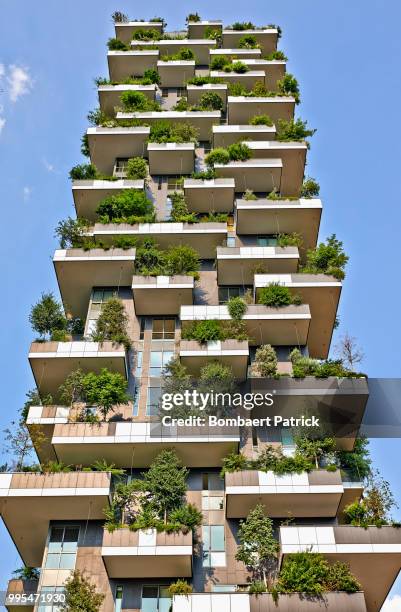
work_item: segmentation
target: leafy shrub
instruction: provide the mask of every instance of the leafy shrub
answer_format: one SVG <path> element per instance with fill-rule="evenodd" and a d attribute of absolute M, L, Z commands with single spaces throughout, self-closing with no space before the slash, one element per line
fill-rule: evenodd
<path fill-rule="evenodd" d="M 299 304 L 299 300 L 291 294 L 290 288 L 274 283 L 270 283 L 267 287 L 263 287 L 260 292 L 259 295 L 258 303 L 271 307 L 280 307 L 287 306 L 293 304 Z"/>
<path fill-rule="evenodd" d="M 254 367 L 259 374 L 264 377 L 275 376 L 277 373 L 277 357 L 275 349 L 269 344 L 263 345 L 257 348 L 255 356 Z"/>
<path fill-rule="evenodd" d="M 188 123 L 171 123 L 161 120 L 153 123 L 150 130 L 149 142 L 165 143 L 170 142 L 182 143 L 187 142 L 197 142 L 199 131 L 194 126 Z"/>
<path fill-rule="evenodd" d="M 191 84 L 196 86 L 200 86 L 211 83 L 212 84 L 221 83 L 222 81 L 223 80 L 217 77 L 203 76 L 195 76 L 188 80 L 186 84 Z"/>
<path fill-rule="evenodd" d="M 189 109 L 189 106 L 187 98 L 183 97 L 181 97 L 178 102 L 174 105 L 173 110 L 181 112 L 186 111 Z"/>
<path fill-rule="evenodd" d="M 149 84 L 155 84 L 159 85 L 161 82 L 160 76 L 157 70 L 153 68 L 149 68 L 144 71 L 143 77 L 142 81 L 147 80 L 145 81 L 149 81 Z"/>
<path fill-rule="evenodd" d="M 231 29 L 237 31 L 251 30 L 256 28 L 252 22 L 234 22 L 229 29 Z"/>
<path fill-rule="evenodd" d="M 343 243 L 337 239 L 335 233 L 326 239 L 326 243 L 321 243 L 314 249 L 307 250 L 306 264 L 302 270 L 303 273 L 317 274 L 321 273 L 331 275 L 340 280 L 345 277 L 345 273 L 344 269 L 349 259 L 343 249 Z"/>
<path fill-rule="evenodd" d="M 222 460 L 223 467 L 220 474 L 223 479 L 226 473 L 231 473 L 243 470 L 249 469 L 249 461 L 247 457 L 241 453 L 232 452 L 228 455 Z"/>
<path fill-rule="evenodd" d="M 243 74 L 249 71 L 249 69 L 247 65 L 241 61 L 234 61 L 236 62 L 226 64 L 223 68 L 224 72 L 234 72 L 239 74 Z"/>
<path fill-rule="evenodd" d="M 159 250 L 152 239 L 146 239 L 141 246 L 136 249 L 136 270 L 137 274 L 154 276 L 159 275 L 165 275 L 190 274 L 196 276 L 199 269 L 199 254 L 189 246 L 183 245 L 171 247 L 166 251 Z"/>
<path fill-rule="evenodd" d="M 193 531 L 202 523 L 203 516 L 196 506 L 192 504 L 187 504 L 175 509 L 171 513 L 169 518 L 171 522 L 180 524 L 184 525 Z"/>
<path fill-rule="evenodd" d="M 166 268 L 166 273 L 169 275 L 179 275 L 192 274 L 198 272 L 200 266 L 199 259 L 199 255 L 192 247 L 185 245 L 177 245 L 169 248 L 166 253 L 166 260 L 165 264 Z"/>
<path fill-rule="evenodd" d="M 243 198 L 248 201 L 252 201 L 257 200 L 257 197 L 252 190 L 248 189 L 247 189 L 244 194 Z"/>
<path fill-rule="evenodd" d="M 230 317 L 234 320 L 241 320 L 246 312 L 247 310 L 247 305 L 241 297 L 237 296 L 238 297 L 233 297 L 228 300 L 227 305 L 228 310 Z"/>
<path fill-rule="evenodd" d="M 87 403 L 98 407 L 105 421 L 109 412 L 115 407 L 120 404 L 127 404 L 131 399 L 127 392 L 127 382 L 124 376 L 117 372 L 110 372 L 107 368 L 103 368 L 99 374 L 92 372 L 87 373 L 83 379 L 83 387 L 86 400 Z"/>
<path fill-rule="evenodd" d="M 97 178 L 98 173 L 96 167 L 92 164 L 81 164 L 73 167 L 70 172 L 69 176 L 71 180 L 88 180 Z"/>
<path fill-rule="evenodd" d="M 267 591 L 267 587 L 265 583 L 261 580 L 253 580 L 249 585 L 249 587 L 248 592 L 251 594 L 256 595 L 264 593 Z"/>
<path fill-rule="evenodd" d="M 170 219 L 175 222 L 195 222 L 196 218 L 194 214 L 189 212 L 188 207 L 186 203 L 184 194 L 181 192 L 173 192 L 170 196 L 172 202 L 172 206 L 170 215 Z"/>
<path fill-rule="evenodd" d="M 307 122 L 300 119 L 295 120 L 291 118 L 288 122 L 282 119 L 278 119 L 278 124 L 276 138 L 279 141 L 285 142 L 292 141 L 296 141 L 300 142 L 305 140 L 308 137 L 313 136 L 316 131 L 315 129 L 307 129 Z"/>
<path fill-rule="evenodd" d="M 230 145 L 227 149 L 229 156 L 230 160 L 235 161 L 245 161 L 251 158 L 251 151 L 246 143 L 241 142 L 239 143 L 234 143 Z"/>
<path fill-rule="evenodd" d="M 272 51 L 269 55 L 265 56 L 264 57 L 265 60 L 270 61 L 287 61 L 288 59 L 284 52 L 280 50 L 274 50 L 276 51 Z"/>
<path fill-rule="evenodd" d="M 160 32 L 154 28 L 150 29 L 144 29 L 142 28 L 137 30 L 133 33 L 132 40 L 145 41 L 158 41 L 161 37 Z"/>
<path fill-rule="evenodd" d="M 33 330 L 40 334 L 43 339 L 47 334 L 51 334 L 55 331 L 66 331 L 67 322 L 61 305 L 54 297 L 53 293 L 49 293 L 42 293 L 41 298 L 36 304 L 31 307 L 31 311 L 29 317 L 29 321 Z"/>
<path fill-rule="evenodd" d="M 242 96 L 247 94 L 247 91 L 241 83 L 229 83 L 228 88 L 230 97 L 231 96 Z"/>
<path fill-rule="evenodd" d="M 195 55 L 192 49 L 186 48 L 181 48 L 176 54 L 170 55 L 166 55 L 162 56 L 161 60 L 166 62 L 171 61 L 190 61 L 195 60 Z"/>
<path fill-rule="evenodd" d="M 83 156 L 88 157 L 90 156 L 89 140 L 88 135 L 87 133 L 84 133 L 81 138 L 81 146 L 80 150 Z"/>
<path fill-rule="evenodd" d="M 127 51 L 129 50 L 129 46 L 124 43 L 124 42 L 117 38 L 109 38 L 107 45 L 109 50 L 114 50 Z"/>
<path fill-rule="evenodd" d="M 257 116 L 252 117 L 250 121 L 251 126 L 252 125 L 265 125 L 271 127 L 274 125 L 272 119 L 267 115 L 255 115 Z"/>
<path fill-rule="evenodd" d="M 100 202 L 96 210 L 102 223 L 110 223 L 114 222 L 119 223 L 127 222 L 128 217 L 131 221 L 137 218 L 142 222 L 146 221 L 151 223 L 154 219 L 154 206 L 152 201 L 148 199 L 143 191 L 134 189 L 125 189 L 115 195 L 109 196 Z"/>
<path fill-rule="evenodd" d="M 159 105 L 152 101 L 142 92 L 138 91 L 133 91 L 129 90 L 123 92 L 120 97 L 122 103 L 125 111 L 130 112 L 143 112 L 157 110 L 159 107 Z"/>
<path fill-rule="evenodd" d="M 277 81 L 277 90 L 281 95 L 288 96 L 293 96 L 297 104 L 300 102 L 300 92 L 298 82 L 296 78 L 290 73 L 286 73 L 283 78 Z"/>
<path fill-rule="evenodd" d="M 59 240 L 59 245 L 61 249 L 73 248 L 81 246 L 85 230 L 87 229 L 89 224 L 87 220 L 81 218 L 75 219 L 68 217 L 67 219 L 59 222 L 55 229 L 55 235 Z"/>
<path fill-rule="evenodd" d="M 227 150 L 223 148 L 214 149 L 206 156 L 205 161 L 208 167 L 212 167 L 216 164 L 228 164 L 230 160 L 229 154 Z"/>
<path fill-rule="evenodd" d="M 133 180 L 137 180 L 146 179 L 148 174 L 148 170 L 146 160 L 140 157 L 129 158 L 127 165 L 126 174 L 127 179 Z"/>
<path fill-rule="evenodd" d="M 209 341 L 215 341 L 220 340 L 221 336 L 221 329 L 220 322 L 216 320 L 204 320 L 200 321 L 195 321 L 190 325 L 182 330 L 182 338 L 186 340 L 195 340 L 201 343 L 205 343 Z"/>
<path fill-rule="evenodd" d="M 187 24 L 191 22 L 196 23 L 201 21 L 201 19 L 200 15 L 197 12 L 193 13 L 187 14 L 186 21 Z"/>
<path fill-rule="evenodd" d="M 277 234 L 277 243 L 279 247 L 295 246 L 299 248 L 302 246 L 303 242 L 302 236 L 298 232 L 294 232 L 290 234 Z"/>
<path fill-rule="evenodd" d="M 99 342 L 109 341 L 124 344 L 127 349 L 129 348 L 131 344 L 127 332 L 128 318 L 122 301 L 116 297 L 112 297 L 106 301 L 96 322 L 96 327 L 92 335 L 93 340 Z"/>
<path fill-rule="evenodd" d="M 170 584 L 168 588 L 168 593 L 170 597 L 174 597 L 176 595 L 187 595 L 192 593 L 193 589 L 191 585 L 186 581 L 182 579 L 178 579 L 175 583 Z"/>
<path fill-rule="evenodd" d="M 213 168 L 211 167 L 210 167 L 205 171 L 196 172 L 192 173 L 191 178 L 199 180 L 211 180 L 215 178 L 216 174 Z"/>
<path fill-rule="evenodd" d="M 212 58 L 212 59 L 210 63 L 210 69 L 214 71 L 219 71 L 223 70 L 226 65 L 230 63 L 227 57 L 222 55 L 217 55 Z"/>
<path fill-rule="evenodd" d="M 300 193 L 300 197 L 309 199 L 315 197 L 319 197 L 320 188 L 319 184 L 312 178 L 307 178 L 303 183 Z"/>
<path fill-rule="evenodd" d="M 238 46 L 239 48 L 254 49 L 259 48 L 260 46 L 257 42 L 256 36 L 252 35 L 246 35 L 242 37 L 241 37 L 239 41 Z"/>
<path fill-rule="evenodd" d="M 202 109 L 207 110 L 223 110 L 223 101 L 221 97 L 217 93 L 213 92 L 205 92 L 201 97 L 199 101 L 199 105 Z"/>
<path fill-rule="evenodd" d="M 128 16 L 120 11 L 114 11 L 112 15 L 112 21 L 115 23 L 127 23 L 128 21 Z"/>

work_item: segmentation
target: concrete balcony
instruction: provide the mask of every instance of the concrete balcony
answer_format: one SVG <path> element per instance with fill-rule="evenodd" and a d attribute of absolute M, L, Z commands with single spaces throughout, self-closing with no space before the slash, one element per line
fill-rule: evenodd
<path fill-rule="evenodd" d="M 188 595 L 180 595 L 173 597 L 172 612 L 213 612 L 217 611 L 232 612 L 275 612 L 279 609 L 288 612 L 322 612 L 323 610 L 333 612 L 366 612 L 367 609 L 363 592 L 352 593 L 340 592 L 327 592 L 321 597 L 313 597 L 304 593 L 280 594 L 278 602 L 275 601 L 272 594 L 264 593 L 257 595 L 250 595 L 246 593 L 195 593 Z"/>
<path fill-rule="evenodd" d="M 201 140 L 211 140 L 212 130 L 213 126 L 220 123 L 221 115 L 221 111 L 165 111 L 159 112 L 155 112 L 132 113 L 125 113 L 121 112 L 117 113 L 117 120 L 122 119 L 130 119 L 135 118 L 147 124 L 151 125 L 155 122 L 164 121 L 175 124 L 177 123 L 192 124 L 198 131 L 198 138 Z"/>
<path fill-rule="evenodd" d="M 294 117 L 295 99 L 292 97 L 264 97 L 228 96 L 228 124 L 249 124 L 253 116 L 260 115 L 268 115 L 276 124 L 280 118 L 288 121 Z"/>
<path fill-rule="evenodd" d="M 217 56 L 223 56 L 232 61 L 238 60 L 242 61 L 246 59 L 257 59 L 261 57 L 261 49 L 231 48 L 222 48 L 218 49 L 210 49 L 210 61 Z"/>
<path fill-rule="evenodd" d="M 165 426 L 158 422 L 146 422 L 132 421 L 133 406 L 127 406 L 122 409 L 124 420 L 117 420 L 117 416 L 113 416 L 113 421 L 94 423 L 74 422 L 74 409 L 59 407 L 34 407 L 30 411 L 27 423 L 28 428 L 39 425 L 47 440 L 38 450 L 41 460 L 57 459 L 67 464 L 76 463 L 78 459 L 82 465 L 90 465 L 101 457 L 108 462 L 123 468 L 131 464 L 133 450 L 135 454 L 135 466 L 139 468 L 148 468 L 157 455 L 165 448 L 174 448 L 184 465 L 191 468 L 214 467 L 221 464 L 223 458 L 233 451 L 237 451 L 240 442 L 239 429 L 231 426 L 217 427 L 207 427 Z M 118 416 L 121 411 L 118 406 Z M 53 414 L 56 416 L 41 416 Z"/>
<path fill-rule="evenodd" d="M 305 171 L 307 150 L 307 144 L 304 142 L 288 142 L 266 141 L 247 141 L 246 143 L 251 151 L 252 159 L 281 159 L 283 167 L 281 178 L 280 191 L 283 196 L 294 197 L 298 197 L 302 186 Z"/>
<path fill-rule="evenodd" d="M 366 378 L 344 378 L 330 377 L 322 379 L 310 376 L 300 379 L 287 376 L 278 379 L 258 377 L 251 372 L 249 379 L 252 393 L 274 393 L 275 414 L 288 418 L 292 416 L 297 417 L 306 414 L 315 415 L 336 440 L 337 448 L 345 450 L 352 450 L 363 418 L 369 394 L 368 384 Z M 360 488 L 360 484 L 348 483 L 343 485 L 347 492 L 344 499 L 355 499 L 356 493 Z M 264 409 L 255 408 L 252 415 L 257 418 L 266 416 Z M 280 362 L 281 370 L 287 362 Z M 339 515 L 343 507 L 340 505 Z"/>
<path fill-rule="evenodd" d="M 51 341 L 47 342 L 32 342 L 28 357 L 37 388 L 42 396 L 50 395 L 56 399 L 59 394 L 59 388 L 71 372 L 79 368 L 87 372 L 91 371 L 98 372 L 103 368 L 107 368 L 112 371 L 127 376 L 126 352 L 123 346 L 108 341 L 102 343 L 86 341 L 60 342 Z"/>
<path fill-rule="evenodd" d="M 297 247 L 275 247 L 241 246 L 239 247 L 217 247 L 216 255 L 218 283 L 220 285 L 252 285 L 255 273 L 255 270 L 265 269 L 266 272 L 274 273 L 297 272 L 299 261 L 299 252 Z"/>
<path fill-rule="evenodd" d="M 231 212 L 234 206 L 235 181 L 231 178 L 218 178 L 210 180 L 194 179 L 184 179 L 184 192 L 187 205 L 190 212 L 202 213 L 215 212 Z"/>
<path fill-rule="evenodd" d="M 227 236 L 227 224 L 215 222 L 186 223 L 176 222 L 172 223 L 166 222 L 164 223 L 157 223 L 133 225 L 119 224 L 95 224 L 91 231 L 92 234 L 106 243 L 113 237 L 117 236 L 136 237 L 140 239 L 149 238 L 153 238 L 161 249 L 166 249 L 170 246 L 189 245 L 198 252 L 201 259 L 214 259 L 217 247 L 224 243 Z"/>
<path fill-rule="evenodd" d="M 158 533 L 153 529 L 134 531 L 127 529 L 119 529 L 111 533 L 104 531 L 101 553 L 109 578 L 127 579 L 132 578 L 155 578 L 192 577 L 192 531 L 186 534 L 180 533 L 167 534 L 162 532 Z"/>
<path fill-rule="evenodd" d="M 243 59 L 243 61 L 248 67 L 249 71 L 263 71 L 265 76 L 263 80 L 268 91 L 276 91 L 277 87 L 277 81 L 283 78 L 286 72 L 286 61 L 276 60 L 271 61 L 259 58 Z"/>
<path fill-rule="evenodd" d="M 228 83 L 228 84 L 237 83 L 241 84 L 245 89 L 249 91 L 253 89 L 254 85 L 258 82 L 265 84 L 265 72 L 262 70 L 251 69 L 246 72 L 242 73 L 233 72 L 217 71 L 211 71 L 210 76 L 214 78 L 218 78 Z"/>
<path fill-rule="evenodd" d="M 213 148 L 221 147 L 225 148 L 232 144 L 245 141 L 265 141 L 274 140 L 276 135 L 276 130 L 275 126 L 255 125 L 215 125 L 212 130 L 213 134 Z"/>
<path fill-rule="evenodd" d="M 283 171 L 283 164 L 281 159 L 251 159 L 244 161 L 233 161 L 226 164 L 215 164 L 214 167 L 218 178 L 233 178 L 235 181 L 235 191 L 242 193 L 249 189 L 255 192 L 269 192 L 275 190 L 280 191 Z"/>
<path fill-rule="evenodd" d="M 135 248 L 126 249 L 112 248 L 108 250 L 100 249 L 91 249 L 86 251 L 82 249 L 59 249 L 55 251 L 53 262 L 62 299 L 66 312 L 85 319 L 92 288 L 96 286 L 103 287 L 130 286 L 134 272 L 135 254 Z"/>
<path fill-rule="evenodd" d="M 292 294 L 300 296 L 303 304 L 309 304 L 312 318 L 308 338 L 309 353 L 311 357 L 322 359 L 327 358 L 335 322 L 342 285 L 336 278 L 323 274 L 256 274 L 254 278 L 255 297 L 257 302 L 262 288 L 274 283 L 288 287 Z"/>
<path fill-rule="evenodd" d="M 321 199 L 275 200 L 262 199 L 254 200 L 236 199 L 236 226 L 238 235 L 253 235 L 257 234 L 268 235 L 280 233 L 290 234 L 297 231 L 303 239 L 303 246 L 304 250 L 315 248 L 317 241 L 322 210 Z"/>
<path fill-rule="evenodd" d="M 175 276 L 134 276 L 132 282 L 135 309 L 136 315 L 177 315 L 180 311 L 181 306 L 185 305 L 189 305 L 193 303 L 193 298 L 194 280 L 192 276 L 180 275 Z"/>
<path fill-rule="evenodd" d="M 217 360 L 218 362 L 230 367 L 237 381 L 244 381 L 247 376 L 247 371 L 249 356 L 248 341 L 229 340 L 221 341 L 212 341 L 202 344 L 196 341 L 180 340 L 179 354 L 181 362 L 187 369 L 190 374 L 197 376 L 204 365 Z"/>
<path fill-rule="evenodd" d="M 137 127 L 116 127 L 112 128 L 102 127 L 92 127 L 87 130 L 89 148 L 91 161 L 101 173 L 111 176 L 113 173 L 116 158 L 122 158 L 143 157 L 146 153 L 146 145 L 150 132 L 150 128 L 145 126 Z"/>
<path fill-rule="evenodd" d="M 72 184 L 72 191 L 77 217 L 82 217 L 87 219 L 92 222 L 96 221 L 97 217 L 96 213 L 96 209 L 100 203 L 104 199 L 117 194 L 126 189 L 135 189 L 143 191 L 145 187 L 144 180 L 129 180 L 122 179 L 114 181 L 104 180 L 75 180 Z"/>
<path fill-rule="evenodd" d="M 241 38 L 247 35 L 251 35 L 255 37 L 257 42 L 260 46 L 261 51 L 263 55 L 267 55 L 276 50 L 278 39 L 278 32 L 276 28 L 265 28 L 267 29 L 247 30 L 241 30 L 243 31 L 224 29 L 222 33 L 222 48 L 234 48 L 238 47 Z"/>
<path fill-rule="evenodd" d="M 302 527 L 293 526 L 280 528 L 281 560 L 288 554 L 301 551 L 309 550 L 323 554 L 330 561 L 340 561 L 348 564 L 351 571 L 360 583 L 365 595 L 367 609 L 371 612 L 376 612 L 380 609 L 398 574 L 401 567 L 401 531 L 395 527 L 385 526 L 381 528 L 373 527 L 363 528 L 351 526 L 332 526 Z"/>
<path fill-rule="evenodd" d="M 193 39 L 170 39 L 146 42 L 133 40 L 130 45 L 133 49 L 137 46 L 152 46 L 157 45 L 161 58 L 165 55 L 175 55 L 183 48 L 192 50 L 195 56 L 195 65 L 209 65 L 209 51 L 216 48 L 216 40 L 203 38 L 197 39 L 191 38 Z"/>
<path fill-rule="evenodd" d="M 123 84 L 119 85 L 100 85 L 98 88 L 98 93 L 100 109 L 108 116 L 115 116 L 115 109 L 122 107 L 121 98 L 121 94 L 128 91 L 134 91 L 142 93 L 150 100 L 154 101 L 156 94 L 156 85 Z"/>
<path fill-rule="evenodd" d="M 109 473 L 99 472 L 72 472 L 48 474 L 28 473 L 0 474 L 0 495 L 3 521 L 12 538 L 17 549 L 25 565 L 32 567 L 41 567 L 48 532 L 49 520 L 71 521 L 78 520 L 87 520 L 89 515 L 91 520 L 104 520 L 103 508 L 109 505 L 111 478 Z"/>
<path fill-rule="evenodd" d="M 131 41 L 133 36 L 136 31 L 146 29 L 153 29 L 161 33 L 163 30 L 163 26 L 162 22 L 133 21 L 127 22 L 115 22 L 115 29 L 116 37 L 122 41 L 127 44 Z"/>
<path fill-rule="evenodd" d="M 294 346 L 300 344 L 306 344 L 311 317 L 308 305 L 286 307 L 279 309 L 266 307 L 262 305 L 249 305 L 242 319 L 245 323 L 246 331 L 249 336 L 249 344 L 253 346 L 265 344 Z M 203 320 L 213 320 L 230 321 L 230 316 L 226 305 L 215 306 L 199 306 L 182 306 L 180 313 L 181 324 L 183 329 L 194 321 Z"/>
<path fill-rule="evenodd" d="M 147 69 L 157 69 L 157 65 L 159 57 L 159 50 L 139 50 L 135 51 L 131 50 L 129 51 L 109 51 L 107 54 L 109 73 L 111 81 L 118 82 L 131 77 L 142 77 Z"/>
<path fill-rule="evenodd" d="M 188 84 L 187 87 L 187 97 L 189 105 L 198 105 L 201 98 L 205 93 L 211 92 L 217 94 L 222 99 L 223 105 L 223 110 L 225 111 L 227 107 L 227 94 L 228 88 L 227 84 L 219 83 L 208 83 L 200 86 Z"/>
<path fill-rule="evenodd" d="M 28 612 L 33 612 L 35 605 L 35 598 L 38 588 L 38 580 L 32 580 L 12 579 L 8 582 L 4 605 L 8 612 L 17 612 L 21 611 Z M 27 600 L 24 604 L 23 600 L 24 596 L 27 598 L 32 597 L 34 601 Z"/>
<path fill-rule="evenodd" d="M 222 20 L 202 20 L 197 22 L 188 22 L 188 39 L 203 39 L 207 30 L 210 29 L 214 31 L 222 32 Z"/>
<path fill-rule="evenodd" d="M 344 495 L 346 499 L 345 505 L 359 499 L 363 490 L 362 486 L 358 489 L 344 488 L 340 472 L 329 472 L 323 469 L 299 474 L 276 475 L 272 472 L 252 471 L 240 471 L 226 474 L 225 478 L 226 492 L 226 518 L 245 518 L 258 503 L 262 503 L 265 507 L 268 515 L 273 518 L 285 518 L 289 516 L 307 518 L 322 518 L 335 517 L 338 513 L 339 507 Z"/>
<path fill-rule="evenodd" d="M 161 81 L 161 88 L 168 88 L 185 87 L 188 80 L 195 76 L 195 61 L 173 60 L 175 61 L 157 61 L 157 69 L 159 73 Z"/>
<path fill-rule="evenodd" d="M 195 155 L 195 144 L 191 142 L 187 143 L 148 143 L 149 169 L 151 175 L 165 175 L 188 174 L 194 173 Z"/>

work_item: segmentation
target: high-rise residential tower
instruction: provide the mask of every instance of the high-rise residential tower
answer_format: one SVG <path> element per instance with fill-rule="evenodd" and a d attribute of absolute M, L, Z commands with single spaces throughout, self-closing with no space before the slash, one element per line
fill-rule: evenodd
<path fill-rule="evenodd" d="M 366 501 L 366 477 L 370 471 L 364 443 L 356 438 L 368 396 L 368 382 L 350 363 L 328 359 L 347 258 L 335 236 L 317 244 L 322 207 L 317 181 L 304 175 L 311 130 L 295 113 L 301 97 L 296 79 L 286 71 L 286 56 L 277 48 L 281 28 L 240 23 L 225 27 L 220 20 L 204 21 L 196 14 L 188 16 L 185 31 L 167 33 L 165 20 L 129 21 L 124 14 L 115 13 L 115 37 L 109 40 L 109 78 L 97 79 L 99 108 L 87 115 L 92 125 L 82 139 L 82 150 L 90 159 L 70 171 L 76 218 L 59 224 L 60 246 L 53 258 L 64 313 L 51 297 L 40 302 L 48 322 L 40 326 L 33 315 L 33 326 L 43 336 L 30 346 L 29 359 L 38 392 L 24 418 L 42 468 L 34 470 L 18 462 L 14 471 L 0 474 L 0 512 L 25 566 L 39 569 L 9 583 L 7 610 L 55 611 L 74 570 L 77 582 L 83 575 L 103 597 L 101 612 L 246 612 L 334 610 L 348 612 L 379 611 L 401 567 L 401 532 L 389 523 L 382 508 L 375 513 Z M 229 422 L 222 404 L 200 408 L 177 397 L 192 391 L 248 394 L 255 407 L 251 411 L 231 409 Z M 285 421 L 275 424 L 235 421 L 235 416 L 261 419 L 274 415 L 311 417 L 315 411 L 337 425 L 309 444 L 305 427 Z M 51 594 L 49 601 L 24 598 L 23 594 Z M 272 397 L 272 403 L 257 403 L 257 394 Z M 216 428 L 208 417 L 220 416 Z"/>

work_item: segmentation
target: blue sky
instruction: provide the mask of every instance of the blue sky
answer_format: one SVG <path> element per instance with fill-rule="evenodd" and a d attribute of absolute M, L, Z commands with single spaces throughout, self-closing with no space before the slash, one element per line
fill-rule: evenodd
<path fill-rule="evenodd" d="M 401 89 L 399 24 L 401 19 L 401 5 L 395 0 L 386 0 L 385 9 L 379 0 L 323 2 L 319 0 L 281 0 L 272 4 L 257 0 L 188 3 L 183 11 L 179 4 L 150 0 L 137 9 L 132 2 L 45 0 L 35 4 L 28 0 L 2 0 L 0 26 L 0 197 L 3 233 L 0 244 L 3 294 L 1 302 L 3 349 L 0 354 L 3 406 L 1 421 L 5 426 L 24 401 L 25 392 L 34 385 L 26 357 L 32 334 L 27 322 L 30 306 L 44 291 L 57 289 L 51 259 L 56 243 L 53 236 L 55 223 L 73 212 L 68 170 L 80 160 L 80 137 L 86 127 L 86 112 L 97 105 L 93 77 L 107 74 L 106 42 L 113 32 L 110 14 L 118 8 L 133 17 L 165 16 L 170 30 L 183 25 L 186 14 L 197 10 L 204 18 L 222 18 L 225 23 L 252 19 L 256 24 L 277 23 L 283 28 L 281 47 L 289 57 L 288 68 L 300 81 L 302 101 L 297 113 L 318 131 L 312 141 L 307 173 L 319 180 L 324 207 L 321 239 L 335 231 L 351 257 L 341 302 L 339 334 L 347 331 L 357 337 L 366 355 L 363 368 L 372 377 L 397 377 L 401 376 L 399 309 L 401 294 L 399 279 L 399 233 L 401 224 L 400 161 L 396 148 L 401 136 L 399 110 Z M 401 505 L 401 483 L 396 458 L 401 449 L 400 440 L 371 441 L 374 462 L 388 480 Z M 3 527 L 0 533 L 0 589 L 5 584 L 13 568 L 20 562 Z M 401 599 L 393 601 L 391 610 L 401 610 Z M 401 580 L 397 582 L 393 592 L 401 593 Z"/>

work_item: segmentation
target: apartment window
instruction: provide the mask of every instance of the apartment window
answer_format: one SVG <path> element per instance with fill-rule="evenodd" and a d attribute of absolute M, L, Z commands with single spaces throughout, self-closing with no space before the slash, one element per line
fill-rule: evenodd
<path fill-rule="evenodd" d="M 115 603 L 114 612 L 121 612 L 122 608 L 123 594 L 123 587 L 122 585 L 118 585 L 117 587 L 116 585 L 115 598 Z"/>
<path fill-rule="evenodd" d="M 224 506 L 224 501 L 223 496 L 217 495 L 211 495 L 207 492 L 202 494 L 202 510 L 208 511 L 219 510 L 223 510 Z"/>
<path fill-rule="evenodd" d="M 173 190 L 181 190 L 182 188 L 183 179 L 183 175 L 169 175 L 167 178 L 167 188 L 169 191 Z"/>
<path fill-rule="evenodd" d="M 114 170 L 113 174 L 115 177 L 124 178 L 126 177 L 128 158 L 117 158 L 115 161 Z"/>
<path fill-rule="evenodd" d="M 138 351 L 137 354 L 136 359 L 135 372 L 135 376 L 136 378 L 140 378 L 142 375 L 143 354 L 143 352 L 142 351 Z"/>
<path fill-rule="evenodd" d="M 269 235 L 260 235 L 262 236 L 257 236 L 256 239 L 257 246 L 263 246 L 261 247 L 268 246 L 277 246 L 277 239 L 275 236 Z"/>
<path fill-rule="evenodd" d="M 101 311 L 104 304 L 111 298 L 116 296 L 118 292 L 117 288 L 110 287 L 106 288 L 94 288 L 92 291 L 88 315 L 87 335 L 89 335 L 96 330 L 96 323 Z"/>
<path fill-rule="evenodd" d="M 202 532 L 203 556 L 203 567 L 220 567 L 226 565 L 225 558 L 225 544 L 224 525 L 202 525 Z"/>
<path fill-rule="evenodd" d="M 160 319 L 153 319 L 152 324 L 152 340 L 174 340 L 175 332 L 175 318 L 162 318 Z"/>
<path fill-rule="evenodd" d="M 79 533 L 79 527 L 71 526 L 67 526 L 63 527 L 52 527 L 48 544 L 48 549 L 45 567 L 48 569 L 74 569 L 75 565 L 78 539 Z"/>
<path fill-rule="evenodd" d="M 143 340 L 144 338 L 145 331 L 146 327 L 146 319 L 145 317 L 141 317 L 140 320 L 140 340 Z"/>
<path fill-rule="evenodd" d="M 171 604 L 171 599 L 168 593 L 168 586 L 164 585 L 144 585 L 142 589 L 142 597 L 141 612 L 169 612 Z"/>
<path fill-rule="evenodd" d="M 60 612 L 62 603 L 65 598 L 60 594 L 64 593 L 64 587 L 48 586 L 44 586 L 40 588 L 40 593 L 43 598 L 43 603 L 40 603 L 38 607 L 38 612 Z M 48 598 L 50 601 L 46 602 Z M 56 600 L 60 597 L 59 601 Z"/>
<path fill-rule="evenodd" d="M 174 356 L 174 351 L 150 351 L 150 356 L 149 377 L 160 377 L 164 368 Z"/>
<path fill-rule="evenodd" d="M 157 416 L 159 413 L 159 408 L 161 393 L 161 387 L 148 387 L 147 394 L 146 416 Z"/>
<path fill-rule="evenodd" d="M 226 242 L 226 246 L 232 248 L 236 246 L 236 240 L 235 236 L 227 236 Z"/>
<path fill-rule="evenodd" d="M 229 584 L 212 584 L 211 587 L 212 592 L 223 593 L 233 593 L 237 592 L 238 588 L 237 585 Z"/>
<path fill-rule="evenodd" d="M 224 491 L 224 482 L 218 473 L 202 473 L 202 510 L 208 511 L 215 510 L 222 510 L 224 507 L 224 496 L 215 494 L 216 491 Z"/>
<path fill-rule="evenodd" d="M 225 304 L 230 298 L 235 297 L 244 296 L 247 290 L 251 290 L 253 288 L 250 286 L 223 286 L 219 288 L 219 304 Z"/>

